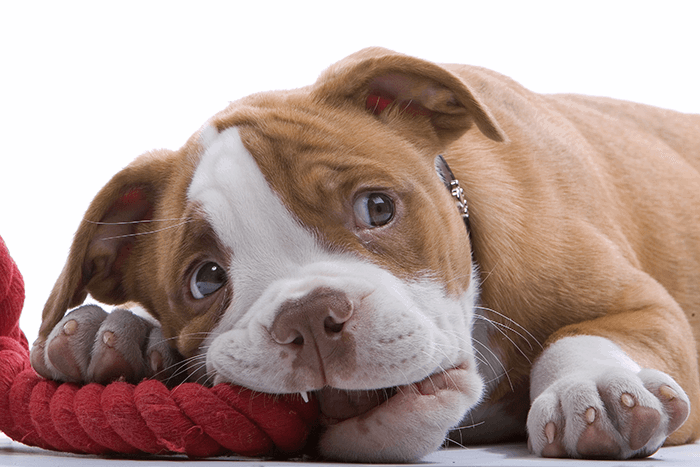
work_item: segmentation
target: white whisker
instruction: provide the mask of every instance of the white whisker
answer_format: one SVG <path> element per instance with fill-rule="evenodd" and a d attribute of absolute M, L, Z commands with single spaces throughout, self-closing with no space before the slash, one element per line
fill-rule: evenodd
<path fill-rule="evenodd" d="M 523 331 L 543 350 L 543 347 L 539 340 L 529 331 L 523 326 L 518 323 L 509 317 L 491 308 L 477 306 L 476 308 L 480 310 L 486 311 L 494 314 L 506 320 Z M 524 340 L 529 341 L 523 336 L 519 334 Z M 482 315 L 474 315 L 477 316 L 484 316 Z M 498 323 L 504 326 L 504 324 Z"/>
<path fill-rule="evenodd" d="M 477 343 L 489 352 L 495 359 L 501 367 L 503 371 L 503 375 L 507 378 L 511 391 L 514 391 L 514 387 L 509 375 L 508 371 L 503 364 L 498 356 L 486 345 L 477 340 L 473 340 L 473 342 Z M 494 368 L 489 365 L 495 374 L 497 374 Z"/>
<path fill-rule="evenodd" d="M 191 220 L 186 220 L 177 224 L 150 231 L 144 232 L 139 232 L 135 233 L 116 236 L 106 237 L 101 240 L 108 240 L 140 236 L 153 234 L 171 229 L 180 227 L 189 223 L 193 221 Z"/>
<path fill-rule="evenodd" d="M 521 335 L 514 331 L 510 328 L 500 323 L 495 322 L 487 318 L 480 315 L 474 315 L 477 317 L 487 321 L 491 324 L 493 324 L 495 329 L 512 344 L 514 348 L 516 348 L 521 355 L 531 364 L 532 363 L 530 359 L 527 355 L 515 342 L 511 337 L 507 335 L 507 334 L 499 325 L 504 327 L 509 330 L 510 330 L 519 335 Z"/>
<path fill-rule="evenodd" d="M 83 223 L 84 222 L 96 225 L 130 225 L 151 223 L 160 222 L 179 222 L 183 220 L 182 218 L 171 218 L 173 219 L 166 218 L 163 219 L 149 219 L 132 221 L 112 222 L 108 222 L 94 221 L 87 219 L 83 219 Z"/>

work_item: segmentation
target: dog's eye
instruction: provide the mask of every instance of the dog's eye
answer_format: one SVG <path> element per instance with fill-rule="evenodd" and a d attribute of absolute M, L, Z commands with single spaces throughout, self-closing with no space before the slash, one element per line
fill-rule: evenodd
<path fill-rule="evenodd" d="M 227 279 L 226 273 L 223 268 L 216 263 L 212 262 L 206 262 L 199 266 L 194 272 L 190 280 L 190 289 L 193 297 L 198 300 L 210 295 L 220 289 L 225 283 Z"/>
<path fill-rule="evenodd" d="M 392 219 L 394 215 L 394 204 L 392 199 L 387 194 L 376 192 L 369 192 L 361 195 L 355 200 L 353 209 L 357 220 L 360 224 L 367 228 L 379 227 L 388 224 Z"/>

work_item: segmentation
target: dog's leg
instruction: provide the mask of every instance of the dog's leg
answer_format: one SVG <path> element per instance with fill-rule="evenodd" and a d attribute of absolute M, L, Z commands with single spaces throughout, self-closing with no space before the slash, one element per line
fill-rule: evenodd
<path fill-rule="evenodd" d="M 617 251 L 613 251 L 615 262 L 605 262 L 605 269 L 592 272 L 591 281 L 595 280 L 596 287 L 580 289 L 587 295 L 578 298 L 581 308 L 567 311 L 572 321 L 549 336 L 543 352 L 534 363 L 530 375 L 530 396 L 532 403 L 527 421 L 530 448 L 535 454 L 550 457 L 598 458 L 621 459 L 650 456 L 664 444 L 679 444 L 695 441 L 700 431 L 700 380 L 697 348 L 693 330 L 684 310 L 663 285 L 633 264 L 626 263 Z M 682 298 L 683 292 L 676 290 L 676 294 Z"/>
<path fill-rule="evenodd" d="M 532 405 L 527 422 L 530 448 L 535 454 L 547 457 L 612 458 L 622 459 L 649 456 L 658 450 L 670 434 L 677 430 L 687 419 L 691 405 L 688 396 L 672 377 L 661 371 L 641 368 L 626 352 L 608 338 L 586 335 L 562 337 L 548 347 L 534 365 L 532 373 L 531 390 Z"/>
<path fill-rule="evenodd" d="M 117 309 L 109 313 L 94 305 L 87 305 L 78 308 L 66 315 L 53 330 L 44 344 L 32 348 L 32 365 L 39 374 L 50 379 L 80 383 L 96 382 L 104 384 L 121 379 L 134 383 L 151 376 L 167 382 L 181 358 L 166 342 L 159 328 L 146 320 L 124 309 Z"/>

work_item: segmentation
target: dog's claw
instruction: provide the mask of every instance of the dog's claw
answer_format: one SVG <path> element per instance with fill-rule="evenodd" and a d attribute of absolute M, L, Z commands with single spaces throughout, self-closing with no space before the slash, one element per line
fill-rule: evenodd
<path fill-rule="evenodd" d="M 630 394 L 624 393 L 621 397 L 621 404 L 629 408 L 633 408 L 636 404 L 636 403 L 634 399 Z"/>
<path fill-rule="evenodd" d="M 553 422 L 549 422 L 545 427 L 545 435 L 549 444 L 553 444 L 555 440 L 556 432 L 556 426 Z"/>
<path fill-rule="evenodd" d="M 112 348 L 115 346 L 115 340 L 114 333 L 110 331 L 105 331 L 102 336 L 102 340 L 105 346 Z"/>
<path fill-rule="evenodd" d="M 594 423 L 596 418 L 596 412 L 594 408 L 593 407 L 589 407 L 586 411 L 585 413 L 585 417 L 586 421 L 589 425 Z"/>
<path fill-rule="evenodd" d="M 150 368 L 152 373 L 156 374 L 164 369 L 163 357 L 161 353 L 157 351 L 152 351 L 149 357 Z"/>
<path fill-rule="evenodd" d="M 670 386 L 666 385 L 661 385 L 659 388 L 659 394 L 665 398 L 666 400 L 670 401 L 676 398 L 678 395 Z"/>
<path fill-rule="evenodd" d="M 74 335 L 77 330 L 78 326 L 78 325 L 77 321 L 72 319 L 70 319 L 64 324 L 63 329 L 63 333 L 68 336 Z"/>
<path fill-rule="evenodd" d="M 548 458 L 559 458 L 566 457 L 566 452 L 559 437 L 557 428 L 554 422 L 549 422 L 545 427 L 545 436 L 547 440 L 547 444 L 543 449 L 541 455 Z M 528 445 L 532 451 L 530 440 L 528 440 Z"/>

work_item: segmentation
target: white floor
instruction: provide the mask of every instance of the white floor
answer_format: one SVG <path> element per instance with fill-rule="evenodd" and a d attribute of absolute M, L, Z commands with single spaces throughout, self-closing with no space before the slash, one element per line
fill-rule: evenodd
<path fill-rule="evenodd" d="M 614 461 L 588 461 L 535 458 L 529 454 L 524 444 L 510 444 L 504 445 L 476 447 L 464 449 L 449 449 L 434 453 L 423 460 L 422 464 L 439 467 L 469 466 L 497 466 L 501 467 L 554 466 L 562 465 L 569 466 L 618 467 L 626 465 L 633 467 L 660 466 L 668 467 L 687 466 L 700 467 L 700 444 L 662 449 L 650 458 L 626 462 Z M 79 456 L 53 452 L 25 446 L 15 442 L 0 434 L 0 467 L 18 466 L 23 467 L 91 467 L 98 463 L 102 466 L 113 467 L 142 467 L 171 466 L 178 463 L 186 463 L 188 467 L 213 466 L 222 462 L 236 462 L 237 466 L 254 466 L 266 467 L 281 466 L 294 467 L 308 465 L 316 467 L 330 464 L 295 462 L 263 461 L 252 459 L 224 457 L 207 460 L 190 460 L 184 457 L 162 457 L 145 460 L 98 458 L 91 456 Z"/>

